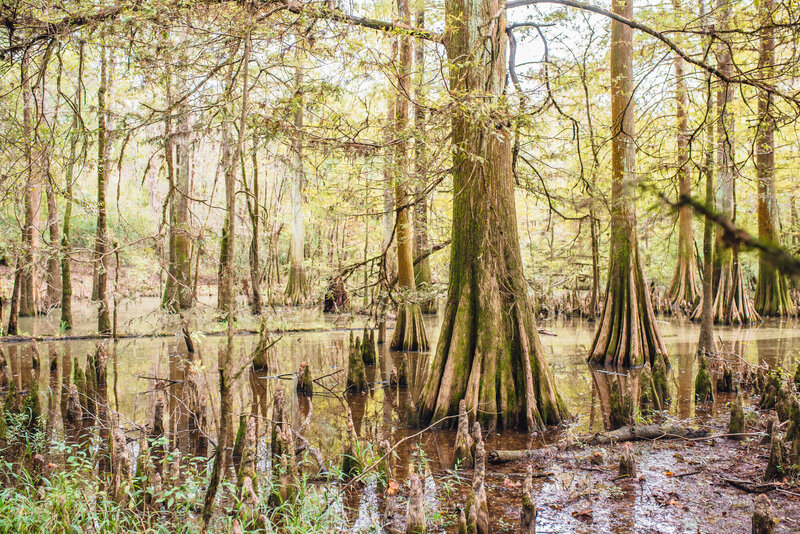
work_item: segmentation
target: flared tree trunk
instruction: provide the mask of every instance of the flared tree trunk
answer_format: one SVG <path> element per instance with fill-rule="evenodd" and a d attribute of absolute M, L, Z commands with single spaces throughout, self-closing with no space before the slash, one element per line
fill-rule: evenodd
<path fill-rule="evenodd" d="M 109 244 L 108 233 L 106 195 L 111 163 L 110 157 L 113 126 L 113 117 L 109 110 L 113 95 L 113 73 L 114 63 L 113 52 L 103 43 L 101 47 L 101 77 L 98 92 L 98 163 L 97 186 L 97 209 L 96 238 L 94 256 L 94 262 L 97 280 L 98 332 L 102 334 L 111 334 L 111 321 L 108 294 Z"/>
<path fill-rule="evenodd" d="M 756 165 L 758 189 L 758 235 L 761 240 L 778 244 L 780 238 L 778 231 L 778 209 L 775 188 L 774 136 L 775 120 L 773 116 L 772 95 L 766 88 L 761 88 L 758 97 L 758 111 L 760 120 L 757 127 L 756 154 Z M 755 310 L 762 315 L 774 316 L 791 315 L 795 311 L 790 297 L 786 278 L 768 261 L 760 250 L 758 279 L 755 295 Z M 760 5 L 763 28 L 761 32 L 759 67 L 759 74 L 764 83 L 768 86 L 772 83 L 775 41 L 772 28 L 770 28 L 772 14 L 775 10 L 775 0 L 763 0 Z"/>
<path fill-rule="evenodd" d="M 644 277 L 638 246 L 634 188 L 635 184 L 635 115 L 633 97 L 633 61 L 632 28 L 615 20 L 611 22 L 611 114 L 612 118 L 611 195 L 611 227 L 609 272 L 605 294 L 605 304 L 588 360 L 593 364 L 620 366 L 638 366 L 648 362 L 654 366 L 657 358 L 666 357 L 667 353 L 656 322 L 648 285 Z M 612 5 L 613 12 L 629 19 L 633 18 L 633 0 L 613 0 Z"/>
<path fill-rule="evenodd" d="M 397 248 L 398 280 L 400 302 L 397 313 L 397 320 L 390 346 L 392 350 L 411 351 L 424 351 L 430 349 L 420 307 L 416 299 L 416 289 L 413 262 L 413 237 L 410 216 L 410 199 L 407 188 L 409 162 L 406 135 L 409 123 L 409 105 L 411 65 L 411 39 L 409 35 L 400 36 L 400 59 L 397 83 L 398 88 L 395 125 L 399 140 L 396 147 L 395 184 L 396 221 L 395 226 Z M 409 25 L 411 21 L 409 0 L 396 0 L 402 23 Z"/>
<path fill-rule="evenodd" d="M 453 223 L 448 296 L 435 357 L 427 377 L 419 402 L 420 421 L 427 422 L 457 414 L 460 399 L 465 399 L 467 408 L 477 420 L 489 426 L 517 427 L 532 430 L 559 423 L 568 413 L 557 391 L 539 339 L 527 293 L 518 239 L 511 160 L 512 133 L 503 113 L 494 113 L 506 105 L 502 97 L 505 77 L 506 43 L 504 2 L 496 0 L 466 0 L 445 3 L 445 45 L 450 63 L 450 90 L 457 102 L 452 124 L 453 162 Z"/>
<path fill-rule="evenodd" d="M 414 222 L 414 257 L 420 257 L 429 250 L 428 209 L 428 188 L 426 154 L 426 140 L 424 134 L 426 127 L 426 112 L 422 102 L 424 95 L 424 84 L 425 64 L 424 41 L 416 38 L 415 45 L 415 97 L 414 114 L 415 130 L 414 147 L 415 151 L 414 164 L 415 187 Z M 414 265 L 414 273 L 415 283 L 418 291 L 423 293 L 428 292 L 432 289 L 432 273 L 429 256 L 426 257 Z M 423 0 L 416 0 L 415 27 L 423 29 L 425 12 Z M 437 309 L 436 298 L 428 297 L 420 300 L 420 306 L 423 313 L 436 313 Z"/>
<path fill-rule="evenodd" d="M 691 312 L 697 304 L 700 294 L 696 279 L 696 261 L 694 251 L 694 245 L 691 207 L 684 206 L 679 209 L 678 226 L 678 251 L 676 265 L 671 285 L 666 295 L 671 309 L 677 311 Z M 684 60 L 676 54 L 674 58 L 674 66 L 676 78 L 677 159 L 677 173 L 679 185 L 679 195 L 689 195 L 691 191 L 689 156 L 688 95 L 684 74 Z M 679 0 L 672 0 L 676 12 L 680 12 L 680 5 Z"/>
<path fill-rule="evenodd" d="M 293 305 L 301 305 L 306 299 L 310 290 L 304 265 L 304 231 L 302 206 L 303 162 L 302 134 L 304 118 L 303 72 L 299 64 L 302 58 L 301 45 L 298 41 L 296 51 L 296 60 L 298 64 L 295 69 L 294 124 L 295 129 L 291 146 L 292 160 L 291 207 L 291 229 L 290 268 L 287 281 L 286 292 L 287 301 Z"/>
<path fill-rule="evenodd" d="M 719 227 L 716 232 L 716 239 L 714 255 L 714 281 L 715 296 L 713 304 L 714 321 L 718 324 L 746 324 L 759 320 L 745 284 L 738 257 L 738 250 L 727 246 L 723 241 L 724 231 Z M 717 94 L 717 163 L 718 173 L 716 202 L 718 210 L 730 220 L 735 221 L 736 216 L 734 202 L 735 175 L 734 150 L 734 116 L 732 108 L 736 88 L 721 81 Z M 733 76 L 733 66 L 730 49 L 724 44 L 719 44 L 717 51 L 718 69 L 727 76 Z M 725 0 L 717 0 L 717 12 L 720 19 L 719 26 L 723 31 L 728 29 L 731 12 L 730 3 Z"/>
<path fill-rule="evenodd" d="M 34 100 L 30 82 L 29 59 L 23 59 L 21 70 L 23 93 L 23 133 L 25 140 L 25 154 L 28 167 L 28 174 L 24 194 L 24 225 L 22 231 L 22 261 L 20 267 L 20 287 L 18 312 L 20 317 L 34 316 L 38 311 L 36 289 L 37 272 L 35 256 L 38 243 L 41 196 L 41 161 L 38 154 L 37 141 L 34 135 L 33 110 Z"/>

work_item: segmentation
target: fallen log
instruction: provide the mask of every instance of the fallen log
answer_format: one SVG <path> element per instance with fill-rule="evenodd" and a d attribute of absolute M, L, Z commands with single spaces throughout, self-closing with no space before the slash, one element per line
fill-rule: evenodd
<path fill-rule="evenodd" d="M 708 436 L 708 431 L 673 425 L 649 425 L 637 426 L 633 425 L 622 427 L 612 431 L 579 437 L 574 443 L 583 443 L 591 445 L 604 445 L 631 441 L 665 439 L 696 439 Z M 519 450 L 490 450 L 487 460 L 493 464 L 529 459 L 555 449 L 563 449 L 556 446 L 539 449 Z"/>

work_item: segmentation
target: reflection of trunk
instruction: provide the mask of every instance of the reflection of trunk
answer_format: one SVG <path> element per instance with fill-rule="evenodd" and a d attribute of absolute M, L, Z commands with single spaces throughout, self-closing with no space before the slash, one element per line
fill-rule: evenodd
<path fill-rule="evenodd" d="M 453 159 L 453 231 L 447 303 L 436 353 L 420 398 L 419 414 L 422 421 L 434 421 L 444 416 L 457 414 L 460 399 L 465 398 L 468 411 L 485 424 L 534 429 L 561 422 L 567 411 L 557 392 L 538 337 L 524 280 L 517 228 L 511 160 L 512 136 L 504 122 L 494 122 L 492 110 L 501 105 L 505 76 L 506 38 L 503 2 L 470 0 L 458 7 L 452 2 L 445 3 L 447 27 L 445 45 L 450 62 L 450 89 L 459 101 L 452 125 Z M 493 28 L 485 39 L 483 28 Z"/>
<path fill-rule="evenodd" d="M 696 263 L 695 261 L 691 207 L 684 206 L 679 209 L 678 230 L 678 251 L 676 265 L 671 285 L 666 296 L 673 310 L 691 311 L 696 304 L 699 297 L 699 292 L 695 278 Z M 684 60 L 675 54 L 674 63 L 676 79 L 677 156 L 677 173 L 679 184 L 679 194 L 688 195 L 691 191 L 691 184 L 689 172 L 689 161 L 688 96 L 684 73 Z M 680 11 L 680 0 L 673 0 L 673 5 L 676 13 Z"/>
<path fill-rule="evenodd" d="M 714 321 L 724 324 L 745 324 L 757 320 L 757 316 L 745 284 L 736 248 L 728 248 L 723 241 L 723 231 L 718 227 L 716 234 L 714 265 L 715 299 L 713 305 Z M 734 143 L 734 116 L 732 110 L 735 89 L 722 81 L 717 94 L 718 119 L 717 128 L 717 159 L 719 177 L 716 202 L 720 212 L 730 220 L 735 221 L 734 191 L 735 185 L 735 165 L 733 157 Z M 733 65 L 730 51 L 727 45 L 720 43 L 717 53 L 718 69 L 725 75 L 733 77 Z M 720 15 L 720 27 L 723 31 L 728 28 L 731 11 L 730 4 L 723 0 L 718 0 L 717 8 Z"/>
<path fill-rule="evenodd" d="M 171 312 L 191 308 L 193 301 L 193 294 L 191 286 L 191 244 L 189 210 L 189 198 L 191 194 L 191 120 L 187 105 L 185 101 L 175 108 L 178 119 L 178 131 L 174 133 L 174 143 L 172 138 L 171 123 L 171 113 L 167 115 L 165 137 L 166 159 L 170 185 L 169 202 L 169 265 L 163 298 L 163 306 Z M 167 93 L 169 98 L 171 87 L 167 87 Z M 174 105 L 169 101 L 169 108 Z M 171 79 L 167 83 L 171 86 Z"/>
<path fill-rule="evenodd" d="M 21 286 L 22 268 L 18 259 L 15 273 L 13 287 L 9 307 L 9 318 L 6 333 L 9 335 L 18 335 L 18 325 L 19 309 Z"/>
<path fill-rule="evenodd" d="M 759 89 L 758 102 L 759 122 L 757 131 L 756 148 L 756 166 L 758 186 L 758 236 L 761 240 L 774 243 L 779 243 L 779 236 L 776 230 L 778 223 L 778 210 L 775 187 L 774 137 L 775 123 L 772 106 L 772 94 L 766 89 Z M 765 260 L 763 252 L 759 251 L 759 262 L 758 283 L 755 294 L 755 309 L 762 315 L 790 315 L 794 312 L 785 277 L 770 262 Z M 773 30 L 770 26 L 772 14 L 775 10 L 775 0 L 764 0 L 760 6 L 764 26 L 762 30 L 759 63 L 760 76 L 768 85 L 772 83 L 775 44 Z"/>
<path fill-rule="evenodd" d="M 597 392 L 603 417 L 604 426 L 605 430 L 614 430 L 626 425 L 634 424 L 636 414 L 639 406 L 640 388 L 640 370 L 631 370 L 626 374 L 606 372 L 602 370 L 592 370 L 592 376 L 594 387 Z"/>
<path fill-rule="evenodd" d="M 295 69 L 294 124 L 295 129 L 291 147 L 292 159 L 291 206 L 291 228 L 290 269 L 287 282 L 286 291 L 287 300 L 294 305 L 303 304 L 308 294 L 308 283 L 303 262 L 304 258 L 304 234 L 302 204 L 303 164 L 302 134 L 304 115 L 303 72 L 298 64 Z M 299 63 L 302 56 L 300 44 L 298 40 L 296 51 L 296 61 Z"/>
<path fill-rule="evenodd" d="M 631 366 L 641 365 L 648 361 L 653 365 L 659 355 L 666 355 L 666 350 L 656 323 L 648 286 L 644 277 L 638 247 L 635 199 L 631 191 L 635 184 L 635 147 L 634 143 L 635 119 L 633 96 L 633 53 L 632 30 L 629 26 L 612 20 L 611 33 L 611 114 L 612 118 L 611 197 L 611 234 L 609 271 L 603 312 L 589 356 L 589 362 L 604 365 Z M 633 0 L 618 0 L 612 3 L 614 13 L 633 19 Z"/>
<path fill-rule="evenodd" d="M 109 260 L 109 251 L 106 198 L 107 184 L 110 173 L 110 165 L 111 139 L 113 128 L 113 117 L 110 111 L 110 103 L 113 98 L 113 76 L 114 62 L 113 51 L 102 43 L 101 48 L 101 77 L 98 92 L 98 164 L 97 187 L 97 222 L 96 239 L 94 255 L 94 264 L 97 275 L 96 296 L 98 303 L 98 332 L 106 334 L 111 332 L 110 312 L 107 292 Z"/>
<path fill-rule="evenodd" d="M 709 354 L 716 352 L 716 341 L 713 329 L 713 272 L 714 250 L 713 235 L 714 231 L 713 222 L 708 218 L 704 218 L 703 247 L 703 270 L 702 293 L 699 304 L 693 313 L 692 318 L 701 320 L 701 324 L 697 352 Z M 714 188 L 715 190 L 713 165 L 714 129 L 714 123 L 709 119 L 713 114 L 713 95 L 710 88 L 710 72 L 706 76 L 706 86 L 708 90 L 706 104 L 707 113 L 705 130 L 704 159 L 702 166 L 702 173 L 705 179 L 706 190 L 705 195 L 706 206 L 710 209 L 715 209 Z M 700 3 L 700 18 L 705 19 L 705 0 Z M 704 46 L 708 46 L 707 37 L 704 41 Z M 707 22 L 705 28 L 709 27 Z"/>
<path fill-rule="evenodd" d="M 397 83 L 398 91 L 396 107 L 395 133 L 400 136 L 396 148 L 395 183 L 396 222 L 395 227 L 397 248 L 398 284 L 401 299 L 397 313 L 397 320 L 391 343 L 392 350 L 427 350 L 429 345 L 420 306 L 416 301 L 416 291 L 413 262 L 413 238 L 410 217 L 409 196 L 407 191 L 408 145 L 405 136 L 409 123 L 409 106 L 411 58 L 411 38 L 407 35 L 400 37 L 400 59 Z M 410 11 L 409 0 L 397 0 L 400 16 L 404 24 L 410 25 Z"/>
<path fill-rule="evenodd" d="M 426 151 L 426 140 L 423 134 L 425 129 L 426 113 L 422 101 L 424 94 L 424 74 L 425 64 L 424 43 L 422 39 L 417 39 L 415 43 L 415 99 L 414 112 L 415 132 L 414 147 L 415 151 L 414 166 L 415 188 L 414 201 L 414 257 L 420 256 L 429 250 L 428 209 L 428 190 Z M 416 287 L 421 292 L 429 292 L 432 288 L 432 274 L 429 257 L 425 258 L 414 266 L 414 272 Z M 437 309 L 436 300 L 431 297 L 421 300 L 420 305 L 423 313 L 436 313 Z M 416 28 L 424 28 L 424 1 L 417 0 L 416 23 Z"/>
<path fill-rule="evenodd" d="M 29 61 L 26 57 L 22 62 L 23 108 L 25 154 L 28 167 L 27 183 L 25 184 L 24 199 L 25 214 L 22 235 L 22 244 L 23 254 L 20 271 L 19 316 L 32 316 L 37 313 L 36 296 L 36 286 L 37 271 L 34 257 L 38 241 L 38 228 L 41 198 L 41 161 L 34 134 L 33 111 L 33 96 L 30 82 Z"/>

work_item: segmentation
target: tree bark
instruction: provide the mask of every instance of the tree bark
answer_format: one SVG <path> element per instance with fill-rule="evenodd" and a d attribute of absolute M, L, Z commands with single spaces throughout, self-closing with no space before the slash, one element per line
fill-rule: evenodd
<path fill-rule="evenodd" d="M 774 138 L 775 124 L 772 96 L 766 88 L 759 89 L 758 100 L 759 123 L 757 127 L 756 150 L 756 168 L 758 188 L 758 238 L 779 245 L 780 237 L 777 229 L 778 223 L 778 209 L 775 188 Z M 795 309 L 790 297 L 786 278 L 774 265 L 765 259 L 763 252 L 759 252 L 759 263 L 758 280 L 755 295 L 755 309 L 759 314 L 773 316 L 792 315 Z M 775 48 L 774 29 L 770 27 L 772 14 L 775 10 L 775 0 L 765 0 L 759 5 L 763 26 L 760 42 L 759 71 L 760 76 L 767 87 L 771 87 L 773 78 Z"/>
<path fill-rule="evenodd" d="M 611 21 L 611 94 L 612 140 L 611 173 L 612 177 L 610 259 L 604 307 L 588 360 L 592 363 L 630 367 L 643 365 L 646 361 L 654 366 L 658 357 L 666 358 L 667 353 L 656 322 L 648 285 L 644 277 L 638 245 L 635 198 L 631 190 L 635 185 L 635 117 L 633 97 L 633 51 L 632 28 L 617 21 Z M 614 13 L 630 19 L 633 15 L 633 0 L 614 0 L 612 4 Z"/>
<path fill-rule="evenodd" d="M 409 125 L 409 110 L 411 63 L 411 38 L 407 35 L 398 36 L 400 40 L 399 67 L 397 81 L 398 92 L 396 105 L 395 130 L 400 140 L 396 143 L 395 185 L 395 209 L 396 217 L 395 228 L 397 249 L 398 283 L 400 298 L 396 323 L 390 346 L 392 350 L 411 351 L 424 351 L 430 349 L 420 307 L 416 299 L 416 289 L 413 260 L 413 237 L 410 216 L 410 198 L 407 188 L 408 169 L 409 165 L 408 156 L 407 130 Z M 409 0 L 396 0 L 402 23 L 410 24 L 411 20 Z"/>
<path fill-rule="evenodd" d="M 309 288 L 307 277 L 304 265 L 304 232 L 302 202 L 302 188 L 304 175 L 303 166 L 303 134 L 304 112 L 303 71 L 300 65 L 302 57 L 302 47 L 299 36 L 296 45 L 296 53 L 294 111 L 294 133 L 291 150 L 292 156 L 291 209 L 291 230 L 290 269 L 287 281 L 286 296 L 289 303 L 293 305 L 301 305 L 308 296 Z"/>
<path fill-rule="evenodd" d="M 538 337 L 524 279 L 517 227 L 511 160 L 512 135 L 509 122 L 500 111 L 506 106 L 502 96 L 505 77 L 506 41 L 504 3 L 498 0 L 466 0 L 445 3 L 447 27 L 444 41 L 450 63 L 450 92 L 458 102 L 452 124 L 453 160 L 453 223 L 448 296 L 435 357 L 427 376 L 419 405 L 420 421 L 425 422 L 456 414 L 462 397 L 477 420 L 490 426 L 520 427 L 532 430 L 559 423 L 568 413 L 556 389 Z"/>
<path fill-rule="evenodd" d="M 111 333 L 111 323 L 108 296 L 109 240 L 108 235 L 106 195 L 111 163 L 111 141 L 113 129 L 113 116 L 110 110 L 110 103 L 113 99 L 113 76 L 114 62 L 113 51 L 106 46 L 104 41 L 101 45 L 101 63 L 100 84 L 98 90 L 98 163 L 97 186 L 97 209 L 96 238 L 94 256 L 94 263 L 97 274 L 98 330 L 101 334 Z"/>
<path fill-rule="evenodd" d="M 667 298 L 673 311 L 691 312 L 697 304 L 700 295 L 695 276 L 696 268 L 692 222 L 692 214 L 690 206 L 684 206 L 679 209 L 678 226 L 678 251 L 676 265 L 671 285 L 667 294 Z M 676 54 L 674 58 L 674 65 L 676 80 L 677 159 L 677 173 L 679 185 L 679 195 L 689 195 L 691 191 L 689 156 L 688 96 L 684 72 L 684 60 Z M 680 12 L 680 0 L 673 0 L 673 6 L 676 12 Z"/>
<path fill-rule="evenodd" d="M 41 140 L 42 156 L 48 212 L 47 222 L 49 243 L 47 252 L 46 299 L 44 305 L 46 310 L 60 306 L 62 288 L 59 261 L 60 232 L 54 180 L 51 170 L 50 159 L 55 132 L 55 127 L 58 123 L 58 116 L 59 106 L 57 100 L 52 117 L 52 127 L 47 140 Z M 45 87 L 46 75 L 46 63 L 43 74 L 40 78 L 40 87 L 39 124 L 46 124 L 44 106 L 46 95 Z M 56 93 L 60 99 L 61 87 L 62 65 L 60 62 L 57 76 Z"/>

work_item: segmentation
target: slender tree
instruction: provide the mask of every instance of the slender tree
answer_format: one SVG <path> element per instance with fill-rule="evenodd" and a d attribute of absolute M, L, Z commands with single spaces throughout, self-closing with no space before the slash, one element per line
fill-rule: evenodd
<path fill-rule="evenodd" d="M 758 200 L 757 205 L 759 238 L 767 242 L 778 243 L 779 239 L 778 224 L 778 209 L 775 188 L 775 169 L 774 148 L 775 118 L 770 88 L 773 84 L 775 53 L 774 27 L 772 17 L 775 10 L 775 0 L 762 0 L 759 6 L 762 25 L 760 41 L 759 71 L 765 86 L 759 90 L 758 101 L 758 109 L 759 121 L 757 129 L 756 150 L 756 168 L 758 188 Z M 789 295 L 787 281 L 774 265 L 765 259 L 763 252 L 760 252 L 758 278 L 755 294 L 755 309 L 759 314 L 772 316 L 791 315 L 795 310 Z"/>
<path fill-rule="evenodd" d="M 251 223 L 251 238 L 249 250 L 250 277 L 252 289 L 251 310 L 254 315 L 261 315 L 262 303 L 260 286 L 262 279 L 259 248 L 261 212 L 259 182 L 258 153 L 258 139 L 254 134 L 251 154 L 252 170 L 252 188 L 247 188 L 249 192 L 247 205 Z M 244 163 L 242 167 L 244 172 Z"/>
<path fill-rule="evenodd" d="M 17 267 L 21 270 L 19 280 L 20 287 L 18 312 L 20 317 L 34 316 L 38 311 L 36 289 L 36 283 L 38 270 L 36 265 L 35 256 L 38 245 L 41 196 L 41 162 L 34 132 L 34 99 L 31 83 L 30 60 L 26 55 L 21 62 L 21 70 L 23 101 L 23 133 L 27 173 L 24 194 L 24 225 L 22 231 L 22 261 Z"/>
<path fill-rule="evenodd" d="M 701 354 L 711 354 L 716 352 L 716 339 L 714 335 L 713 291 L 714 227 L 713 223 L 708 217 L 704 221 L 703 244 L 703 270 L 702 291 L 700 303 L 694 313 L 694 317 L 699 316 L 701 323 L 697 352 Z M 714 158 L 714 137 L 715 131 L 713 117 L 714 97 L 711 82 L 711 74 L 707 73 L 705 79 L 707 91 L 705 125 L 704 158 L 701 169 L 705 182 L 705 198 L 706 204 L 710 209 L 715 209 Z M 705 9 L 705 1 L 701 0 L 700 5 L 700 19 L 705 20 L 707 16 Z M 706 37 L 704 41 L 704 46 L 708 46 L 710 38 Z M 705 29 L 710 26 L 706 22 Z"/>
<path fill-rule="evenodd" d="M 635 185 L 635 108 L 633 98 L 633 50 L 632 27 L 614 20 L 611 24 L 611 111 L 612 121 L 611 174 L 611 214 L 610 259 L 603 311 L 589 355 L 589 362 L 602 365 L 639 366 L 649 361 L 652 366 L 658 357 L 666 357 L 666 350 L 657 325 L 648 286 L 644 277 L 638 243 L 634 189 Z M 633 16 L 633 0 L 612 0 L 612 12 L 630 20 Z"/>
<path fill-rule="evenodd" d="M 113 81 L 114 59 L 113 51 L 103 41 L 100 47 L 101 59 L 100 83 L 98 89 L 98 160 L 97 183 L 97 212 L 96 237 L 94 255 L 94 269 L 97 274 L 97 287 L 96 299 L 98 303 L 98 333 L 107 334 L 111 332 L 111 324 L 108 293 L 108 272 L 110 264 L 109 256 L 110 246 L 108 233 L 106 196 L 111 164 L 111 148 L 114 125 L 113 116 L 110 110 L 110 103 L 113 99 Z"/>
<path fill-rule="evenodd" d="M 467 410 L 473 412 L 477 420 L 489 425 L 535 429 L 559 423 L 568 413 L 556 389 L 536 329 L 524 278 L 517 228 L 511 155 L 512 139 L 504 93 L 507 36 L 504 2 L 497 0 L 465 0 L 445 3 L 446 28 L 444 42 L 450 64 L 450 93 L 455 100 L 452 128 L 453 158 L 453 222 L 448 295 L 434 361 L 427 375 L 419 404 L 419 414 L 422 421 L 430 421 L 458 413 L 459 400 L 466 399 Z"/>
<path fill-rule="evenodd" d="M 72 252 L 70 239 L 71 235 L 71 225 L 74 175 L 77 158 L 77 149 L 79 138 L 81 134 L 81 112 L 83 88 L 83 73 L 85 41 L 79 40 L 79 49 L 77 79 L 73 104 L 73 112 L 69 138 L 69 158 L 66 163 L 65 174 L 65 203 L 63 229 L 61 243 L 61 278 L 62 282 L 61 305 L 61 325 L 66 330 L 71 330 L 73 325 L 72 310 L 71 256 Z M 59 62 L 61 62 L 61 56 L 59 51 Z"/>
<path fill-rule="evenodd" d="M 42 148 L 42 159 L 45 188 L 48 212 L 47 222 L 48 234 L 46 274 L 46 298 L 44 304 L 46 310 L 60 306 L 61 302 L 62 285 L 59 261 L 60 233 L 55 178 L 52 173 L 51 162 L 51 156 L 59 112 L 58 100 L 57 99 L 50 122 L 51 126 L 47 139 L 40 139 L 39 143 Z M 46 96 L 45 83 L 47 78 L 45 69 L 42 76 L 40 76 L 39 105 L 40 110 L 38 124 L 44 124 Z M 59 61 L 56 82 L 56 99 L 60 98 L 62 73 L 63 64 Z M 61 47 L 60 42 L 56 41 L 51 45 L 59 52 Z"/>
<path fill-rule="evenodd" d="M 398 308 L 396 324 L 390 346 L 394 350 L 417 351 L 428 350 L 429 344 L 420 306 L 416 299 L 416 289 L 413 262 L 413 237 L 410 216 L 410 196 L 407 189 L 407 173 L 409 165 L 407 134 L 409 123 L 409 108 L 411 65 L 411 37 L 407 35 L 400 35 L 398 77 L 397 81 L 398 93 L 395 108 L 396 114 L 395 125 L 399 139 L 396 144 L 395 177 L 395 211 L 396 215 L 395 228 L 397 248 L 398 282 L 401 300 Z M 411 20 L 409 0 L 397 0 L 401 23 L 410 26 Z"/>

